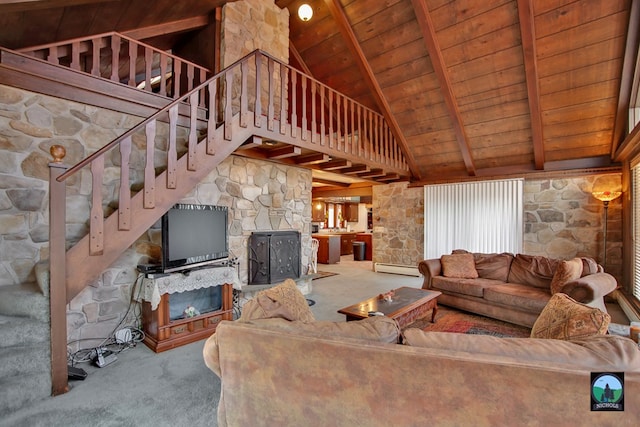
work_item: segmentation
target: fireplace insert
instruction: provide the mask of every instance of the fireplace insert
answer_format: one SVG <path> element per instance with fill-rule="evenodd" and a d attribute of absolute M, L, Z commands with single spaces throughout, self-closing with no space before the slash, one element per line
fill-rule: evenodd
<path fill-rule="evenodd" d="M 285 231 L 252 232 L 248 244 L 249 275 L 248 285 L 253 285 L 278 283 L 288 278 L 296 279 L 300 277 L 301 263 L 300 231 Z"/>

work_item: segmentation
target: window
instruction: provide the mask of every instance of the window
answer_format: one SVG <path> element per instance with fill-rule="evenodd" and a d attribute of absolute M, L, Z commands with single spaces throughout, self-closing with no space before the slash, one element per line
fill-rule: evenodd
<path fill-rule="evenodd" d="M 633 231 L 632 235 L 633 245 L 633 269 L 632 278 L 633 282 L 632 289 L 633 295 L 640 300 L 640 162 L 631 168 L 632 193 L 632 202 L 633 206 L 632 211 Z"/>
<path fill-rule="evenodd" d="M 523 245 L 523 193 L 524 179 L 519 179 L 506 180 L 484 181 L 464 183 L 425 186 L 424 221 L 425 225 L 424 240 L 424 259 L 437 258 L 456 249 L 465 249 L 472 252 L 503 252 L 520 253 Z"/>

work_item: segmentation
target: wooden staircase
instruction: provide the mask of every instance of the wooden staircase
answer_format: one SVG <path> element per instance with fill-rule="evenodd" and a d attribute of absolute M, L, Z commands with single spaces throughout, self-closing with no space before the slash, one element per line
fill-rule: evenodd
<path fill-rule="evenodd" d="M 54 395 L 67 391 L 66 328 L 66 304 L 108 267 L 171 207 L 180 200 L 222 161 L 232 153 L 306 167 L 315 167 L 382 182 L 408 179 L 409 169 L 390 129 L 381 115 L 340 94 L 261 51 L 255 51 L 199 84 L 186 83 L 187 91 L 173 90 L 173 101 L 167 98 L 167 81 L 160 83 L 162 95 L 152 94 L 149 66 L 145 66 L 144 89 L 147 96 L 159 97 L 165 100 L 145 120 L 71 168 L 64 165 L 64 149 L 52 147 L 53 161 L 50 165 L 50 292 L 52 387 Z M 46 64 L 72 88 L 75 78 L 108 79 L 94 71 L 102 68 L 95 58 L 101 56 L 97 46 L 120 52 L 116 44 L 123 41 L 118 35 L 111 34 L 93 38 L 89 41 L 77 40 L 18 53 L 1 49 L 0 71 L 19 73 L 21 68 L 33 72 Z M 92 179 L 89 233 L 67 250 L 65 201 L 67 180 L 89 167 Z M 119 169 L 118 201 L 108 200 L 103 188 L 105 165 L 116 156 Z M 132 153 L 139 144 L 131 144 L 134 137 L 143 139 L 145 143 L 139 154 L 145 159 L 142 184 L 132 181 Z M 168 126 L 168 147 L 159 161 L 155 141 L 160 124 Z M 108 77 L 121 94 L 124 84 L 130 89 L 136 80 L 112 74 Z M 136 72 L 137 48 L 129 47 L 130 71 Z M 182 143 L 177 136 L 179 128 L 188 134 L 188 140 Z M 136 104 L 138 111 L 152 111 L 154 106 Z M 173 74 L 170 79 L 174 86 L 185 79 Z M 117 204 L 117 211 L 108 214 L 105 206 Z M 113 53 L 112 68 L 120 68 L 115 62 L 121 55 Z M 92 64 L 89 73 L 77 64 Z M 193 82 L 194 73 L 187 72 L 188 81 Z M 74 75 L 70 77 L 62 71 L 63 66 Z M 168 74 L 164 67 L 161 79 Z M 143 56 L 150 62 L 150 53 Z"/>

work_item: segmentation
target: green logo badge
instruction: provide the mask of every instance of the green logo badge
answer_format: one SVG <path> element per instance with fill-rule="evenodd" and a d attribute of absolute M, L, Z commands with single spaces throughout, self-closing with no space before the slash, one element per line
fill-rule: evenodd
<path fill-rule="evenodd" d="M 624 373 L 591 373 L 591 407 L 592 411 L 624 411 Z"/>

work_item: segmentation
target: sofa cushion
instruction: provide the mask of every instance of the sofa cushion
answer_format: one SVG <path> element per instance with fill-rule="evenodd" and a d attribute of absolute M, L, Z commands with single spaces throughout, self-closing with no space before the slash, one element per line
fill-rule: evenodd
<path fill-rule="evenodd" d="M 345 322 L 319 321 L 312 322 L 290 321 L 281 318 L 267 319 L 258 319 L 244 322 L 265 329 L 281 331 L 289 333 L 301 332 L 320 337 L 333 337 L 354 338 L 372 341 L 390 343 L 397 343 L 400 336 L 400 330 L 396 321 L 386 316 L 373 316 L 362 320 Z"/>
<path fill-rule="evenodd" d="M 478 279 L 467 279 L 451 278 L 439 276 L 432 277 L 431 288 L 447 292 L 467 295 L 482 298 L 484 295 L 485 288 L 502 284 L 504 283 L 496 280 L 476 278 Z"/>
<path fill-rule="evenodd" d="M 550 290 L 552 294 L 554 294 L 561 291 L 565 284 L 569 282 L 580 278 L 582 274 L 583 266 L 582 258 L 574 258 L 571 260 L 562 260 L 557 267 L 550 285 Z"/>
<path fill-rule="evenodd" d="M 516 254 L 512 263 L 508 279 L 508 283 L 516 283 L 528 285 L 546 289 L 550 289 L 551 280 L 560 261 L 558 260 L 540 256 L 535 256 L 520 254 Z"/>
<path fill-rule="evenodd" d="M 515 308 L 524 311 L 536 313 L 540 313 L 544 308 L 548 302 L 551 295 L 548 290 L 516 283 L 504 283 L 501 285 L 485 289 L 484 294 L 484 300 Z"/>
<path fill-rule="evenodd" d="M 315 319 L 304 296 L 297 287 L 295 281 L 287 278 L 284 282 L 272 288 L 261 291 L 252 299 L 248 301 L 243 305 L 240 320 L 247 320 L 269 318 L 283 318 L 287 320 L 294 321 L 298 320 L 306 322 L 313 322 Z"/>
<path fill-rule="evenodd" d="M 443 276 L 454 278 L 466 278 L 470 279 L 477 278 L 478 274 L 475 268 L 475 262 L 472 254 L 453 254 L 451 255 L 443 255 L 441 258 L 442 270 Z"/>
<path fill-rule="evenodd" d="M 510 357 L 522 362 L 545 362 L 564 363 L 576 368 L 582 368 L 590 370 L 640 371 L 640 353 L 632 341 L 624 337 L 608 336 L 595 336 L 575 341 L 550 340 L 530 338 L 502 338 L 493 336 L 439 332 L 427 332 L 414 328 L 408 328 L 403 331 L 403 344 L 412 346 L 439 349 L 447 351 Z"/>
<path fill-rule="evenodd" d="M 485 254 L 477 253 L 474 254 L 475 268 L 480 278 L 498 280 L 503 282 L 507 282 L 510 269 L 514 257 L 511 253 L 491 254 Z"/>
<path fill-rule="evenodd" d="M 602 335 L 606 333 L 611 319 L 609 314 L 597 308 L 591 307 L 576 301 L 567 295 L 562 293 L 556 293 L 551 298 L 534 324 L 531 333 L 531 338 L 545 338 L 569 340 L 579 338 L 583 338 L 595 335 Z"/>

